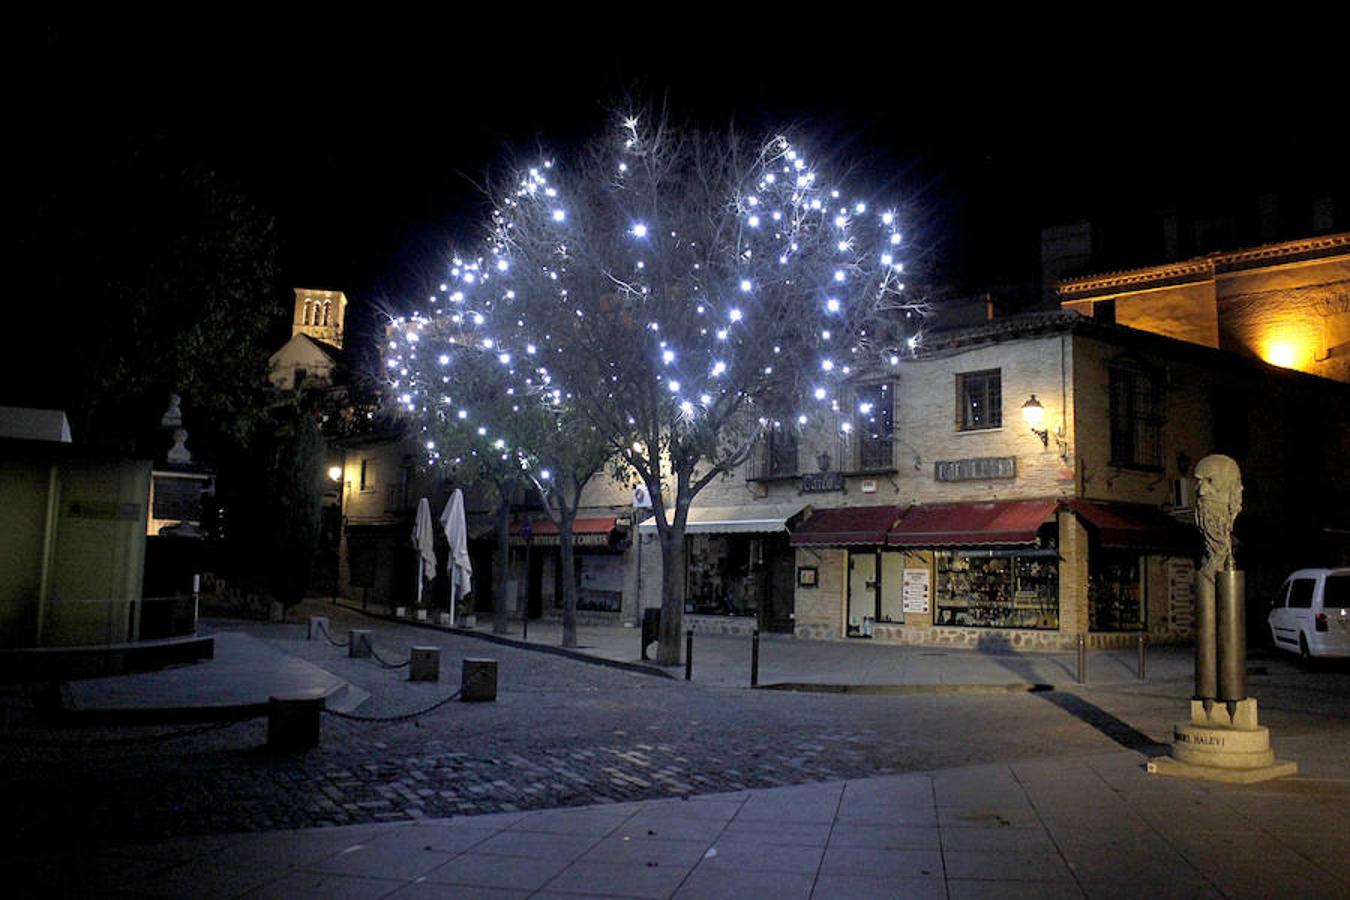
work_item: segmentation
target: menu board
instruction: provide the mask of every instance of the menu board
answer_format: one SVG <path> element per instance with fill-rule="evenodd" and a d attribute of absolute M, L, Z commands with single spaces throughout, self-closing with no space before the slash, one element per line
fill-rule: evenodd
<path fill-rule="evenodd" d="M 930 571 L 926 568 L 906 568 L 903 573 L 902 588 L 902 604 L 904 613 L 929 613 L 930 583 Z"/>

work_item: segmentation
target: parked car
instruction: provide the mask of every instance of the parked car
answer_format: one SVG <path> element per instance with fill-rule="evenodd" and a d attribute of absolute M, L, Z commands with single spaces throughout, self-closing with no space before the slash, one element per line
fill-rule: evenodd
<path fill-rule="evenodd" d="M 1299 569 L 1288 577 L 1281 588 L 1268 619 L 1273 643 L 1278 648 L 1297 653 L 1305 659 L 1350 657 L 1350 568 Z"/>

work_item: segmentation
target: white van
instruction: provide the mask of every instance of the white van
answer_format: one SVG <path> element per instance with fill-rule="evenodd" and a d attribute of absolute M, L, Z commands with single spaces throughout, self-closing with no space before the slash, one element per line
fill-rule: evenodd
<path fill-rule="evenodd" d="M 1298 653 L 1305 659 L 1350 657 L 1350 568 L 1302 569 L 1291 574 L 1282 586 L 1268 618 L 1273 643 L 1278 648 Z"/>

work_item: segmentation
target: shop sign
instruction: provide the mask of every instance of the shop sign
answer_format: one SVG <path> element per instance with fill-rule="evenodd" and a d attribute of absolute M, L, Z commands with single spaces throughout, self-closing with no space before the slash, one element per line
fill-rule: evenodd
<path fill-rule="evenodd" d="M 905 569 L 902 578 L 902 607 L 904 613 L 916 613 L 925 614 L 929 612 L 930 581 L 930 573 L 928 569 Z"/>
<path fill-rule="evenodd" d="M 942 482 L 1001 479 L 1014 479 L 1016 475 L 1016 457 L 989 457 L 935 462 L 935 480 Z"/>
<path fill-rule="evenodd" d="M 844 491 L 844 475 L 839 472 L 820 472 L 801 475 L 800 493 L 806 493 Z"/>

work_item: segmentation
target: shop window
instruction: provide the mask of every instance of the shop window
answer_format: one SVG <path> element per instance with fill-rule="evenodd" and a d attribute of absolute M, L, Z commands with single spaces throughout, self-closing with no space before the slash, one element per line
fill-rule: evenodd
<path fill-rule="evenodd" d="M 716 534 L 691 534 L 686 537 L 686 611 L 698 614 L 716 615 L 757 616 L 769 607 L 775 559 L 792 558 L 786 535 Z"/>
<path fill-rule="evenodd" d="M 1139 555 L 1130 551 L 1094 549 L 1090 557 L 1088 590 L 1089 604 L 1089 628 L 1095 631 L 1134 631 L 1144 629 L 1144 606 L 1142 599 Z"/>
<path fill-rule="evenodd" d="M 1162 397 L 1157 380 L 1152 374 L 1139 369 L 1112 366 L 1108 371 L 1111 465 L 1115 466 L 1152 469 L 1161 468 Z"/>
<path fill-rule="evenodd" d="M 577 584 L 577 606 L 578 610 L 618 612 L 621 608 L 623 585 L 623 561 L 621 556 L 593 553 L 585 553 L 576 555 L 575 564 Z M 557 600 L 561 601 L 561 591 Z"/>
<path fill-rule="evenodd" d="M 1002 426 L 1001 370 L 995 369 L 976 372 L 958 374 L 956 378 L 957 406 L 957 429 L 964 431 L 998 428 Z"/>
<path fill-rule="evenodd" d="M 1059 627 L 1058 578 L 1058 556 L 1054 549 L 1038 550 L 976 551 L 941 551 L 936 554 L 936 624 L 950 626 L 1055 630 Z"/>
<path fill-rule="evenodd" d="M 859 386 L 855 391 L 855 405 L 859 451 L 858 466 L 861 471 L 889 470 L 894 468 L 893 440 L 894 436 L 894 387 L 889 383 Z"/>

